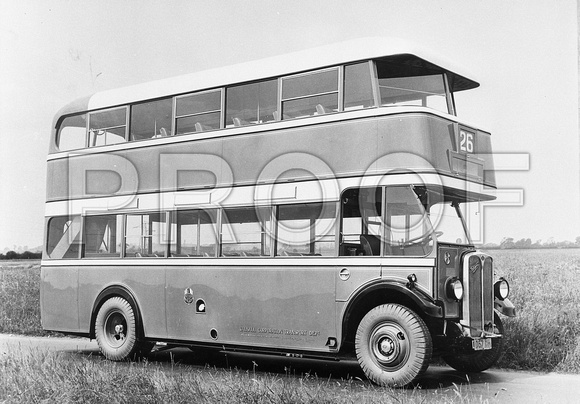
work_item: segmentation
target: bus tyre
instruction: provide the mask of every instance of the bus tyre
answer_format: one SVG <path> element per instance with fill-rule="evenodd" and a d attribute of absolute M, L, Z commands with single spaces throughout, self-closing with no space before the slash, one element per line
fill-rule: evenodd
<path fill-rule="evenodd" d="M 424 321 L 413 311 L 403 306 L 396 304 L 385 304 L 374 308 L 368 312 L 360 322 L 355 339 L 355 350 L 358 361 L 366 376 L 373 382 L 381 386 L 402 387 L 407 385 L 424 373 L 429 365 L 432 352 L 432 343 L 431 336 Z"/>
<path fill-rule="evenodd" d="M 492 350 L 474 351 L 467 353 L 448 355 L 442 355 L 442 359 L 450 366 L 455 369 L 462 372 L 471 373 L 481 372 L 489 368 L 495 364 L 501 355 L 503 347 L 503 338 L 494 338 L 492 341 Z M 504 335 L 504 327 L 497 313 L 494 313 L 494 333 Z"/>
<path fill-rule="evenodd" d="M 117 296 L 106 300 L 100 308 L 97 315 L 95 323 L 95 333 L 97 342 L 102 353 L 108 360 L 119 361 L 145 355 L 151 351 L 153 344 L 149 342 L 138 343 L 136 333 L 137 327 L 134 310 L 130 304 L 124 299 Z"/>

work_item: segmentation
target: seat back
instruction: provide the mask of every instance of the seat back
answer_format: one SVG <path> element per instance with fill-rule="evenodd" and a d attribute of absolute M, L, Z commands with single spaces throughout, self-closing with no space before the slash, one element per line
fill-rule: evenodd
<path fill-rule="evenodd" d="M 380 255 L 380 239 L 376 236 L 366 234 L 368 235 L 361 235 L 360 238 L 361 246 L 364 252 L 364 255 L 370 255 L 368 256 L 376 255 Z"/>

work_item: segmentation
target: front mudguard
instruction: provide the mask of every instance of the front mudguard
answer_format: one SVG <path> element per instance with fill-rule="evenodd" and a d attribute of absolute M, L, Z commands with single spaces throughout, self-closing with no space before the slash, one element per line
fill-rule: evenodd
<path fill-rule="evenodd" d="M 497 298 L 495 298 L 494 302 L 494 306 L 495 310 L 504 315 L 510 317 L 515 317 L 516 315 L 515 307 L 512 302 L 508 299 L 501 300 Z"/>

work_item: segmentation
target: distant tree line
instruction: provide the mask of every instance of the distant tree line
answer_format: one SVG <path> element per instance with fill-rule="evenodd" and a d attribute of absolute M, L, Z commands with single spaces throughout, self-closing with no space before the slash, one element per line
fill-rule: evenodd
<path fill-rule="evenodd" d="M 555 241 L 553 237 L 543 242 L 540 239 L 534 242 L 529 238 L 523 238 L 517 241 L 513 238 L 509 237 L 504 237 L 500 244 L 490 243 L 483 245 L 482 248 L 493 249 L 531 249 L 554 248 L 580 248 L 580 236 L 575 238 L 575 242 L 569 241 Z"/>
<path fill-rule="evenodd" d="M 42 253 L 40 252 L 35 252 L 25 251 L 21 253 L 18 253 L 14 251 L 9 251 L 4 254 L 0 253 L 0 260 L 4 260 L 25 259 L 41 259 Z"/>

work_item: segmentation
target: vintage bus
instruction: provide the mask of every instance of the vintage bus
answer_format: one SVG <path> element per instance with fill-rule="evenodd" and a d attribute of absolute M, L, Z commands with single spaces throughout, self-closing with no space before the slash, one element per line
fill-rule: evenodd
<path fill-rule="evenodd" d="M 495 277 L 492 257 L 473 247 L 462 210 L 465 204 L 491 200 L 495 182 L 489 133 L 457 119 L 454 94 L 479 86 L 465 71 L 400 40 L 368 38 L 98 93 L 67 104 L 55 117 L 50 139 L 44 245 L 41 274 L 41 311 L 43 329 L 96 339 L 104 357 L 117 361 L 148 354 L 156 343 L 191 347 L 332 360 L 357 359 L 368 378 L 379 385 L 405 386 L 425 372 L 433 355 L 440 355 L 450 366 L 463 371 L 482 371 L 494 364 L 501 352 L 503 328 L 499 315 L 515 316 L 506 279 Z"/>

